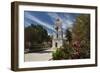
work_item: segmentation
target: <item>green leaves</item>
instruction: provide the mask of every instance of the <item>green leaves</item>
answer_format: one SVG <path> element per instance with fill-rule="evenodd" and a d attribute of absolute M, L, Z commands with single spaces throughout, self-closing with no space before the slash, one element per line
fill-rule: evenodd
<path fill-rule="evenodd" d="M 43 27 L 39 25 L 35 25 L 31 24 L 31 26 L 25 28 L 25 40 L 27 41 L 31 41 L 31 43 L 41 43 L 47 40 L 48 39 L 48 35 L 47 30 L 43 28 Z"/>
<path fill-rule="evenodd" d="M 89 58 L 90 56 L 90 15 L 88 14 L 82 14 L 78 16 L 74 25 L 72 29 L 73 39 L 74 41 L 78 41 L 76 40 L 80 41 L 80 57 L 83 58 Z"/>
<path fill-rule="evenodd" d="M 71 42 L 72 40 L 72 35 L 71 30 L 70 32 L 68 28 L 66 31 L 66 37 L 68 42 Z"/>
<path fill-rule="evenodd" d="M 73 28 L 72 29 L 73 34 L 74 34 L 73 38 L 76 39 L 77 39 L 78 36 L 79 40 L 86 40 L 84 39 L 90 40 L 90 15 L 88 14 L 82 14 L 78 16 L 75 23 L 74 24 Z"/>
<path fill-rule="evenodd" d="M 53 59 L 54 60 L 59 60 L 63 59 L 63 53 L 64 55 L 63 51 L 60 50 L 60 48 L 56 48 L 58 49 L 52 53 Z"/>
<path fill-rule="evenodd" d="M 25 27 L 25 31 L 24 29 L 25 33 L 24 31 L 25 39 L 25 45 L 28 41 L 31 45 L 30 47 L 31 49 L 35 48 L 39 48 L 37 49 L 48 46 L 50 47 L 52 45 L 50 44 L 47 45 L 47 42 L 51 42 L 51 38 L 48 34 L 46 29 L 44 28 L 42 27 L 44 26 L 39 25 L 31 24 L 31 26 Z M 45 44 L 44 45 L 44 43 L 45 43 Z M 26 48 L 26 47 L 25 46 L 25 48 Z"/>

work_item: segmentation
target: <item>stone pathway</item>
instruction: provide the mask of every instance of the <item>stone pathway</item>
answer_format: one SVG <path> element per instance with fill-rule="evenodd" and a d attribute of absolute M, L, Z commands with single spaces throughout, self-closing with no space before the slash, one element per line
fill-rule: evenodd
<path fill-rule="evenodd" d="M 49 49 L 37 52 L 31 53 L 27 53 L 23 56 L 25 56 L 24 60 L 25 58 L 25 62 L 32 61 L 47 61 L 52 59 L 52 49 L 49 48 Z"/>

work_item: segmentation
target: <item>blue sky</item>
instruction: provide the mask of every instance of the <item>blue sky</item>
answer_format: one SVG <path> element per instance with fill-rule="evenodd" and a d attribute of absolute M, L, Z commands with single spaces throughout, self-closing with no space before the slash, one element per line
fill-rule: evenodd
<path fill-rule="evenodd" d="M 46 12 L 32 11 L 24 11 L 24 23 L 25 27 L 27 27 L 31 25 L 31 24 L 38 25 L 42 25 L 48 32 L 48 34 L 53 34 L 51 33 L 55 31 L 54 27 L 56 19 L 59 18 L 61 19 L 62 23 L 62 27 L 63 31 L 70 27 L 72 27 L 74 22 L 76 21 L 76 17 L 80 14 L 74 13 L 68 13 L 54 12 Z"/>

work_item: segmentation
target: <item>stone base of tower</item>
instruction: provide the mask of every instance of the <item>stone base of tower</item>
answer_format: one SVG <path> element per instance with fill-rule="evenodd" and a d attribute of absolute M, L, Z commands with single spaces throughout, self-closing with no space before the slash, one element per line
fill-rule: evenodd
<path fill-rule="evenodd" d="M 54 51 L 58 48 L 60 48 L 63 44 L 62 40 L 53 40 L 52 43 L 52 48 Z"/>

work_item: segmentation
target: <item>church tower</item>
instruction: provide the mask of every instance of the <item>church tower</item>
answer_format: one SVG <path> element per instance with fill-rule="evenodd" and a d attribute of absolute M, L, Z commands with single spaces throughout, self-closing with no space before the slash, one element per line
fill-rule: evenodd
<path fill-rule="evenodd" d="M 62 26 L 62 22 L 60 18 L 57 18 L 55 22 L 54 29 L 57 31 L 53 33 L 52 46 L 54 48 L 60 48 L 63 44 L 63 33 Z"/>

